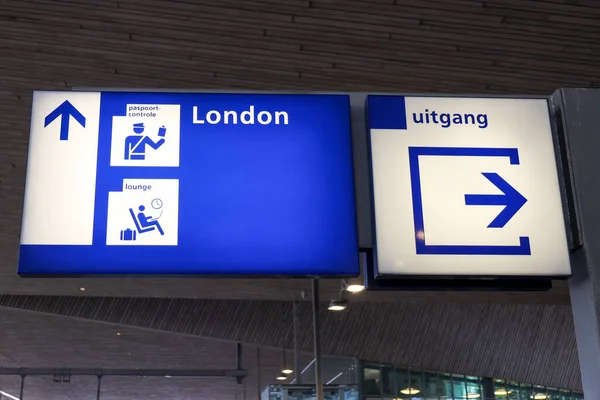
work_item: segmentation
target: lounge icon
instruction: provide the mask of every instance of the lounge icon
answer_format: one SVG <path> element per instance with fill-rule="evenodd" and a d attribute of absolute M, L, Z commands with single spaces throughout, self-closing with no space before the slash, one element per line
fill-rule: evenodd
<path fill-rule="evenodd" d="M 162 210 L 158 217 L 153 217 L 145 213 L 146 209 L 144 205 L 140 205 L 138 208 L 139 212 L 136 214 L 132 208 L 129 208 L 129 211 L 135 224 L 136 229 L 139 234 L 150 232 L 156 230 L 162 235 L 164 235 L 164 232 L 158 220 L 162 214 Z"/>

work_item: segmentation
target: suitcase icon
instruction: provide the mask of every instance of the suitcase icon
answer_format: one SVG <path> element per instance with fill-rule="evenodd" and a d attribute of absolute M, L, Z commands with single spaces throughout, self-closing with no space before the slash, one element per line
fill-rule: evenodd
<path fill-rule="evenodd" d="M 129 229 L 121 230 L 120 235 L 120 240 L 123 241 L 135 241 L 137 232 L 132 230 L 128 228 Z"/>

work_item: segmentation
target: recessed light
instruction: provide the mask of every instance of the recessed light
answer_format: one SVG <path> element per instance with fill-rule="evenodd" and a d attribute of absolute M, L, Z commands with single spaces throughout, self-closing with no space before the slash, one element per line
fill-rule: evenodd
<path fill-rule="evenodd" d="M 119 332 L 116 333 L 117 336 L 121 336 L 121 333 Z"/>
<path fill-rule="evenodd" d="M 361 284 L 350 284 L 344 289 L 347 291 L 354 294 L 359 293 L 365 290 L 365 286 Z"/>
<path fill-rule="evenodd" d="M 281 381 L 286 380 L 287 380 L 287 376 L 283 374 L 279 374 L 276 379 Z"/>
<path fill-rule="evenodd" d="M 333 311 L 342 311 L 346 309 L 348 305 L 347 301 L 343 299 L 340 299 L 336 300 L 332 300 L 328 306 L 328 310 Z"/>
<path fill-rule="evenodd" d="M 169 375 L 165 375 L 165 378 L 170 378 L 173 376 Z"/>
<path fill-rule="evenodd" d="M 79 287 L 79 289 L 78 287 L 79 291 L 86 291 L 86 288 L 84 287 Z"/>

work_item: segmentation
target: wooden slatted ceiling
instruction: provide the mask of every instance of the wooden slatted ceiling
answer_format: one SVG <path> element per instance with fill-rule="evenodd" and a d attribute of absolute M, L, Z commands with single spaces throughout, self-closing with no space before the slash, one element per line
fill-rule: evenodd
<path fill-rule="evenodd" d="M 353 304 L 343 313 L 328 312 L 325 304 L 321 307 L 322 325 L 322 349 L 325 354 L 350 357 L 449 372 L 492 377 L 551 386 L 579 389 L 581 384 L 571 311 L 569 306 L 415 303 L 369 303 Z M 260 301 L 56 297 L 45 296 L 0 296 L 0 307 L 16 308 L 119 324 L 281 348 L 285 344 L 287 348 L 292 348 L 292 306 L 291 302 Z M 301 304 L 301 342 L 303 351 L 312 352 L 312 312 L 310 304 Z"/>
<path fill-rule="evenodd" d="M 0 366 L 8 368 L 43 368 L 146 369 L 236 369 L 236 344 L 220 340 L 208 340 L 197 337 L 104 324 L 12 309 L 2 308 L 0 312 Z M 101 400 L 162 400 L 166 399 L 189 400 L 208 399 L 212 400 L 257 399 L 257 392 L 273 381 L 280 371 L 282 359 L 281 349 L 260 349 L 260 360 L 255 346 L 243 346 L 242 357 L 242 367 L 248 371 L 248 376 L 241 385 L 231 378 L 176 378 L 170 379 L 132 376 L 128 377 L 105 376 L 101 379 Z M 92 376 L 72 376 L 70 383 L 55 383 L 52 376 L 26 376 L 23 400 L 71 400 L 96 399 L 97 379 Z M 19 396 L 21 380 L 19 376 L 0 375 L 0 390 Z M 310 355 L 302 355 L 302 366 L 309 363 Z M 325 376 L 331 376 L 331 372 L 326 369 Z M 3 395 L 2 400 L 9 399 Z"/>
<path fill-rule="evenodd" d="M 600 80 L 599 9 L 595 1 L 543 1 L 521 0 L 491 1 L 452 0 L 426 1 L 324 0 L 226 0 L 212 1 L 130 0 L 126 1 L 82 0 L 0 0 L 0 127 L 2 138 L 0 149 L 0 289 L 0 293 L 72 294 L 80 284 L 100 294 L 115 296 L 160 296 L 293 299 L 308 282 L 248 281 L 181 280 L 91 281 L 53 280 L 51 285 L 46 281 L 18 279 L 15 270 L 22 207 L 31 99 L 33 89 L 69 89 L 74 86 L 200 89 L 236 88 L 274 90 L 310 90 L 548 94 L 561 85 L 589 86 Z M 365 295 L 368 300 L 440 300 L 569 303 L 565 283 L 556 282 L 557 289 L 545 294 L 500 294 L 477 296 L 470 294 L 424 293 Z M 340 287 L 338 281 L 324 284 L 324 297 L 333 298 Z"/>
<path fill-rule="evenodd" d="M 32 89 L 70 89 L 75 86 L 98 87 L 301 90 L 548 94 L 560 86 L 590 86 L 600 84 L 600 6 L 596 0 L 514 0 L 482 1 L 460 0 L 314 0 L 191 0 L 185 1 L 163 0 L 0 0 L 0 209 L 0 293 L 27 294 L 81 294 L 76 287 L 85 286 L 92 295 L 117 296 L 254 298 L 292 299 L 307 285 L 307 281 L 123 280 L 23 280 L 15 276 Z M 485 375 L 579 389 L 580 381 L 569 306 L 464 304 L 447 301 L 568 304 L 566 286 L 559 283 L 557 289 L 545 294 L 482 294 L 414 293 L 375 295 L 365 294 L 362 299 L 403 301 L 395 304 L 353 304 L 346 314 L 327 314 L 323 324 L 326 352 L 458 372 Z M 11 296 L 1 298 L 1 305 L 201 335 L 278 345 L 288 313 L 286 303 L 251 303 L 209 300 L 46 298 Z M 325 282 L 324 298 L 335 297 L 340 282 Z M 304 348 L 310 347 L 310 331 L 303 331 Z M 424 300 L 437 303 L 409 303 L 405 301 Z M 302 313 L 309 327 L 307 309 Z"/>
<path fill-rule="evenodd" d="M 600 79 L 596 67 L 600 59 L 597 45 L 600 9 L 590 2 L 506 1 L 451 1 L 395 2 L 326 0 L 312 1 L 159 1 L 87 2 L 41 0 L 37 1 L 7 1 L 0 3 L 2 50 L 5 56 L 3 80 L 10 84 L 11 75 L 30 77 L 32 86 L 21 89 L 30 90 L 46 77 L 57 83 L 87 85 L 180 87 L 192 84 L 196 87 L 219 86 L 328 89 L 349 90 L 368 87 L 373 90 L 424 91 L 482 92 L 487 91 L 548 94 L 559 85 L 589 86 Z"/>

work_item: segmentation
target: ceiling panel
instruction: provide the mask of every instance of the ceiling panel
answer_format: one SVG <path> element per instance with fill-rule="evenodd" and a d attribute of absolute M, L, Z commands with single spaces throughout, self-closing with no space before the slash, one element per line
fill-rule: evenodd
<path fill-rule="evenodd" d="M 573 323 L 570 306 L 457 303 L 432 303 L 412 302 L 392 303 L 363 302 L 352 304 L 345 312 L 337 313 L 328 311 L 323 303 L 321 309 L 322 323 L 321 328 L 323 353 L 334 356 L 353 357 L 361 359 L 478 376 L 485 376 L 558 387 L 578 389 L 581 385 Z M 187 334 L 266 346 L 291 348 L 293 343 L 292 302 L 217 300 L 56 297 L 48 296 L 0 296 L 0 307 L 18 308 L 98 321 Z M 311 304 L 300 302 L 301 322 L 300 340 L 302 351 L 311 352 L 313 342 Z"/>

